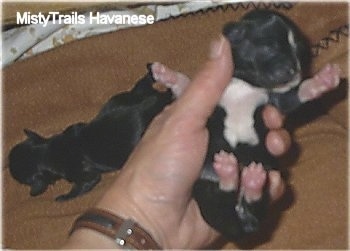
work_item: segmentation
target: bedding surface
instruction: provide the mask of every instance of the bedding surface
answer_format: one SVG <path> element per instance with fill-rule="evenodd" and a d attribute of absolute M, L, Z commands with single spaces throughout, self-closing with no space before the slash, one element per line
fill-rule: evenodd
<path fill-rule="evenodd" d="M 58 249 L 65 241 L 74 220 L 98 200 L 118 174 L 117 172 L 103 175 L 102 181 L 88 194 L 68 202 L 60 203 L 53 201 L 56 196 L 70 190 L 70 184 L 60 180 L 45 193 L 37 197 L 30 197 L 28 187 L 19 184 L 9 175 L 6 158 L 12 146 L 25 139 L 23 129 L 28 127 L 46 137 L 58 133 L 72 123 L 88 121 L 93 118 L 103 103 L 117 93 L 130 89 L 139 77 L 145 73 L 147 62 L 160 61 L 192 77 L 206 57 L 210 41 L 218 36 L 224 23 L 238 19 L 248 11 L 257 7 L 253 4 L 227 6 L 170 19 L 147 26 L 118 31 L 72 42 L 25 60 L 14 63 L 3 69 L 3 193 L 3 247 L 15 249 Z M 260 232 L 233 243 L 220 240 L 211 248 L 226 249 L 240 248 L 273 249 L 346 249 L 348 245 L 348 201 L 348 151 L 347 147 L 348 129 L 347 83 L 348 69 L 348 3 L 297 3 L 285 6 L 263 5 L 258 6 L 276 10 L 292 18 L 311 41 L 314 56 L 311 72 L 315 72 L 327 63 L 336 63 L 340 65 L 344 79 L 338 89 L 315 103 L 307 105 L 304 110 L 294 114 L 287 120 L 287 128 L 291 130 L 295 143 L 288 155 L 280 160 L 289 185 L 286 193 L 280 201 L 274 204 Z"/>

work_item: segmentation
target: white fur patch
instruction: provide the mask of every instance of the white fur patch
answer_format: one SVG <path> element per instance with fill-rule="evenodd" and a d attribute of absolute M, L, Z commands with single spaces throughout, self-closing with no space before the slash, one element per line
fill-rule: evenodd
<path fill-rule="evenodd" d="M 292 30 L 289 30 L 288 35 L 288 40 L 289 44 L 293 47 L 291 48 L 296 48 L 297 46 L 295 40 L 294 34 Z"/>
<path fill-rule="evenodd" d="M 221 107 L 223 107 L 227 115 L 224 122 L 225 129 L 224 130 L 224 136 L 227 142 L 234 148 L 239 143 L 246 143 L 251 145 L 255 145 L 259 143 L 259 139 L 254 128 L 254 113 L 257 107 L 268 102 L 268 95 L 265 89 L 254 87 L 242 80 L 235 78 L 234 77 L 225 91 L 219 103 Z"/>
<path fill-rule="evenodd" d="M 297 45 L 295 41 L 295 37 L 293 31 L 291 30 L 289 30 L 288 35 L 288 41 L 290 45 L 293 50 L 294 56 L 296 60 L 297 64 L 296 69 L 297 74 L 295 76 L 291 81 L 286 84 L 282 86 L 273 88 L 273 92 L 279 93 L 283 93 L 287 92 L 298 85 L 301 81 L 301 75 L 300 70 L 301 68 L 300 63 L 297 57 L 296 58 L 296 53 Z"/>
<path fill-rule="evenodd" d="M 291 81 L 282 86 L 273 88 L 272 91 L 278 93 L 284 93 L 289 91 L 293 88 L 300 84 L 301 80 L 301 75 L 299 72 Z"/>

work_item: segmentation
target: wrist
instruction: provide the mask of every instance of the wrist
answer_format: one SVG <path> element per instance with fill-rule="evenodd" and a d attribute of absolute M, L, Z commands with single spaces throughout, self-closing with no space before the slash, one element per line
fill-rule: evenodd
<path fill-rule="evenodd" d="M 73 233 L 77 230 L 82 229 L 90 229 L 109 237 L 109 239 L 114 241 L 114 246 L 123 249 L 137 249 L 139 250 L 160 249 L 160 246 L 154 240 L 150 234 L 137 223 L 130 219 L 124 219 L 119 216 L 114 214 L 109 211 L 97 208 L 93 208 L 88 210 L 75 221 L 72 228 L 71 233 Z M 111 246 L 110 240 L 108 243 L 105 239 L 104 244 Z M 96 239 L 100 236 L 95 236 Z"/>
<path fill-rule="evenodd" d="M 73 249 L 118 249 L 114 240 L 103 234 L 94 230 L 86 228 L 80 228 L 73 232 L 69 237 L 67 242 L 63 248 L 64 250 Z"/>
<path fill-rule="evenodd" d="M 135 199 L 132 195 L 128 193 L 127 189 L 123 189 L 123 193 L 120 192 L 122 186 L 113 184 L 109 191 L 105 193 L 101 200 L 97 203 L 96 207 L 110 212 L 113 214 L 125 219 L 131 219 L 143 228 L 146 232 L 150 234 L 154 240 L 160 247 L 164 248 L 169 246 L 166 240 L 166 237 L 163 230 L 160 228 L 160 224 L 154 221 L 154 219 L 149 217 L 146 212 L 152 211 L 153 210 L 148 210 L 147 203 L 140 202 L 140 199 Z M 140 204 L 144 205 L 141 208 Z"/>

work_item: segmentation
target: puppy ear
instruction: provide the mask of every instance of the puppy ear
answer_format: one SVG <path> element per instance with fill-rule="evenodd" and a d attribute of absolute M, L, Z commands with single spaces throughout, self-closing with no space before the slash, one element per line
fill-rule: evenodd
<path fill-rule="evenodd" d="M 232 45 L 236 45 L 241 42 L 244 38 L 246 34 L 246 32 L 245 25 L 244 25 L 241 23 L 240 23 L 231 22 L 224 25 L 223 32 L 224 36 L 230 41 Z"/>
<path fill-rule="evenodd" d="M 28 129 L 24 129 L 24 132 L 27 137 L 35 142 L 39 143 L 44 141 L 46 139 L 35 132 Z"/>

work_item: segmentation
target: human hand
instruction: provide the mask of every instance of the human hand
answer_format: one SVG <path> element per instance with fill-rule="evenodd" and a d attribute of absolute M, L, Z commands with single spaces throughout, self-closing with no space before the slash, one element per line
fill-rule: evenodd
<path fill-rule="evenodd" d="M 162 248 L 196 248 L 205 247 L 218 237 L 218 233 L 207 224 L 202 217 L 197 204 L 191 196 L 193 183 L 198 179 L 203 164 L 208 142 L 208 132 L 206 128 L 206 123 L 232 76 L 233 65 L 229 43 L 223 38 L 213 43 L 209 59 L 182 95 L 153 120 L 142 139 L 131 155 L 111 187 L 97 204 L 99 208 L 106 209 L 124 218 L 132 218 L 148 231 Z M 270 152 L 276 155 L 282 154 L 288 149 L 290 140 L 288 133 L 281 128 L 284 120 L 275 108 L 267 107 L 263 114 L 265 123 L 271 130 L 266 139 L 266 144 Z M 98 233 L 87 229 L 80 229 L 73 234 L 67 247 L 83 247 L 111 248 L 115 247 L 115 243 Z M 280 190 L 276 197 L 280 196 Z"/>

